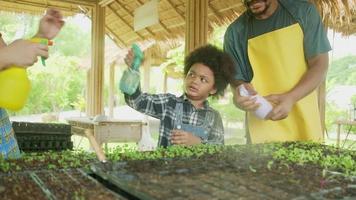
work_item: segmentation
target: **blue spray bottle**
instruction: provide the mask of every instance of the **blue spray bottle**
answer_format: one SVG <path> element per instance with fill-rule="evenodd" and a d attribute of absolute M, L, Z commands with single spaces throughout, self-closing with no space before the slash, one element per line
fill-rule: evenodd
<path fill-rule="evenodd" d="M 124 93 L 131 95 L 135 92 L 140 82 L 140 75 L 139 68 L 144 57 L 143 53 L 137 44 L 132 44 L 132 49 L 134 54 L 134 58 L 130 68 L 126 69 L 123 74 L 120 81 L 119 86 L 120 90 Z"/>

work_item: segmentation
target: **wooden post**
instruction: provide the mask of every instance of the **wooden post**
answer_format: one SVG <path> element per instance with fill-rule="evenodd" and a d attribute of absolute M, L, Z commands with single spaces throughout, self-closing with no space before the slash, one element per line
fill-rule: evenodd
<path fill-rule="evenodd" d="M 91 68 L 88 73 L 87 88 L 87 116 L 93 116 L 104 113 L 103 94 L 103 89 L 104 67 L 104 49 L 105 45 L 104 41 L 105 31 L 105 7 L 102 7 L 98 5 L 93 6 L 92 13 L 92 59 Z"/>
<path fill-rule="evenodd" d="M 88 139 L 92 148 L 93 148 L 96 154 L 99 161 L 105 161 L 106 159 L 106 157 L 101 147 L 101 143 L 100 145 L 96 140 L 94 136 L 93 130 L 87 129 L 85 131 L 85 135 Z"/>
<path fill-rule="evenodd" d="M 336 145 L 338 149 L 340 146 L 340 141 L 341 127 L 341 123 L 337 123 L 337 138 Z"/>
<path fill-rule="evenodd" d="M 164 78 L 163 89 L 163 93 L 167 93 L 168 78 L 168 76 L 167 72 L 164 72 Z"/>
<path fill-rule="evenodd" d="M 113 114 L 115 99 L 115 71 L 116 61 L 113 61 L 110 65 L 109 74 L 110 72 L 109 83 L 109 118 L 113 119 Z"/>
<path fill-rule="evenodd" d="M 150 71 L 152 60 L 152 50 L 150 49 L 146 49 L 144 53 L 144 61 L 141 66 L 143 71 L 143 81 L 141 85 L 142 91 L 145 92 L 149 92 L 150 82 Z"/>
<path fill-rule="evenodd" d="M 326 103 L 325 105 L 326 93 L 326 81 L 324 80 L 318 88 L 318 103 L 320 115 L 321 125 L 322 126 L 323 140 L 325 137 L 325 129 L 326 131 L 325 122 L 325 109 Z"/>
<path fill-rule="evenodd" d="M 185 44 L 185 55 L 187 55 L 193 50 L 207 43 L 208 27 L 208 0 L 186 0 L 186 21 Z"/>

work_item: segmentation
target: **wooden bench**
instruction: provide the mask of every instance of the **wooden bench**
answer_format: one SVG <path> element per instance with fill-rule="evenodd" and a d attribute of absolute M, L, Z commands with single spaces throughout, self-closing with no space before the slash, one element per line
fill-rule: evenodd
<path fill-rule="evenodd" d="M 128 121 L 120 120 L 114 120 L 94 121 L 86 117 L 82 117 L 78 118 L 72 118 L 66 119 L 71 126 L 71 133 L 74 135 L 78 135 L 83 136 L 88 138 L 91 145 L 98 156 L 100 160 L 106 159 L 104 155 L 101 148 L 103 143 L 116 142 L 139 142 L 141 139 L 144 126 L 148 124 L 140 120 L 132 120 Z"/>

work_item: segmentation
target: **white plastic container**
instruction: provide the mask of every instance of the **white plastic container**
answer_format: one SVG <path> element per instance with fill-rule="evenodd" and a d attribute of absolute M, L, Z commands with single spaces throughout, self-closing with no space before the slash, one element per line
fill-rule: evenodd
<path fill-rule="evenodd" d="M 239 91 L 241 96 L 249 96 L 256 97 L 256 103 L 259 103 L 260 105 L 256 111 L 254 112 L 255 116 L 261 119 L 265 119 L 268 114 L 270 113 L 273 108 L 271 104 L 263 97 L 259 95 L 258 94 L 253 96 L 249 94 L 249 93 L 246 88 L 245 88 L 243 84 L 239 86 Z"/>

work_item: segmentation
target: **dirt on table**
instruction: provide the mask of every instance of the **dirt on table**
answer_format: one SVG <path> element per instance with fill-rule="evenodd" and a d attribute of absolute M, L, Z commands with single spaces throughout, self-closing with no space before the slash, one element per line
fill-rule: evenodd
<path fill-rule="evenodd" d="M 316 149 L 322 158 L 331 155 L 346 155 L 352 160 L 356 160 L 356 152 L 344 154 L 338 150 L 322 145 L 308 144 L 286 143 L 273 148 L 268 148 L 264 145 L 250 145 L 217 147 L 218 151 L 210 154 L 209 146 L 185 152 L 178 152 L 183 149 L 170 149 L 159 151 L 134 154 L 130 152 L 117 157 L 121 160 L 105 164 L 98 163 L 91 155 L 66 152 L 29 155 L 19 160 L 0 161 L 0 199 L 34 199 L 38 200 L 47 199 L 141 199 L 185 199 L 255 199 L 293 199 L 297 200 L 310 199 L 356 199 L 356 177 L 345 174 L 343 170 L 333 169 L 326 170 L 316 163 L 308 163 L 298 164 L 276 159 L 271 153 L 285 147 L 293 150 L 298 149 L 312 152 Z M 142 154 L 147 158 L 157 154 L 159 158 L 153 159 L 137 160 Z M 91 172 L 79 167 L 85 166 L 95 162 L 91 167 Z M 356 166 L 351 166 L 352 171 Z"/>
<path fill-rule="evenodd" d="M 136 198 L 141 199 L 252 199 L 269 199 L 273 200 L 278 199 L 356 199 L 356 181 L 355 177 L 345 177 L 342 173 L 332 172 L 324 170 L 319 165 L 307 164 L 302 165 L 279 163 L 275 161 L 271 163 L 272 159 L 271 155 L 264 152 L 263 146 L 246 146 L 238 149 L 230 148 L 226 148 L 223 152 L 212 155 L 205 155 L 200 157 L 171 159 L 148 160 L 116 162 L 105 166 L 98 164 L 92 166 L 94 173 L 107 179 L 118 187 L 126 191 Z"/>
<path fill-rule="evenodd" d="M 62 200 L 66 199 L 81 200 L 87 199 L 88 200 L 114 200 L 127 199 L 114 193 L 89 176 L 83 171 L 79 169 L 72 169 L 70 170 L 55 170 L 50 171 L 46 170 L 36 171 L 20 172 L 8 174 L 0 174 L 0 199 L 7 200 Z"/>

